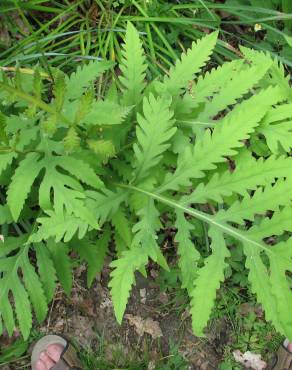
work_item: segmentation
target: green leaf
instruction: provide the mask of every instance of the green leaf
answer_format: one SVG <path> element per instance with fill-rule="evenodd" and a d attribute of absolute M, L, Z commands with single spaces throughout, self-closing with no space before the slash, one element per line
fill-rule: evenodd
<path fill-rule="evenodd" d="M 119 323 L 121 323 L 126 307 L 130 292 L 132 286 L 135 281 L 135 277 L 134 273 L 142 267 L 146 265 L 148 261 L 148 256 L 146 250 L 140 247 L 133 247 L 133 248 L 123 252 L 122 256 L 117 260 L 113 261 L 110 266 L 114 269 L 111 273 L 111 279 L 108 285 L 110 286 L 111 292 L 115 315 Z"/>
<path fill-rule="evenodd" d="M 209 59 L 212 52 L 215 46 L 218 36 L 218 32 L 216 31 L 204 37 L 196 42 L 192 42 L 192 47 L 184 54 L 182 54 L 181 59 L 176 61 L 176 64 L 169 70 L 169 75 L 164 78 L 163 84 L 159 85 L 158 92 L 167 92 L 173 96 L 179 94 L 182 88 L 186 88 L 189 81 L 193 80 L 195 74 L 199 72 Z"/>
<path fill-rule="evenodd" d="M 7 194 L 7 203 L 9 207 L 14 220 L 17 221 L 26 199 L 28 195 L 32 185 L 35 179 L 40 171 L 41 167 L 38 161 L 40 155 L 36 153 L 29 153 L 25 159 L 21 161 L 12 178 L 12 181 L 9 187 Z"/>
<path fill-rule="evenodd" d="M 271 218 L 265 218 L 258 224 L 251 227 L 248 231 L 248 233 L 252 238 L 260 241 L 265 238 L 270 236 L 283 234 L 286 230 L 292 232 L 292 225 L 291 221 L 292 217 L 292 208 L 288 206 L 280 210 L 275 211 Z"/>
<path fill-rule="evenodd" d="M 78 66 L 76 72 L 73 72 L 68 78 L 66 75 L 65 82 L 67 91 L 66 94 L 66 98 L 71 100 L 80 98 L 86 88 L 90 87 L 91 83 L 95 81 L 101 74 L 113 66 L 113 62 L 103 61 L 99 61 L 95 60 L 81 66 Z"/>
<path fill-rule="evenodd" d="M 46 211 L 51 209 L 53 207 L 56 214 L 54 217 L 59 217 L 63 224 L 74 222 L 76 231 L 79 226 L 83 230 L 86 224 L 96 229 L 98 228 L 97 219 L 93 210 L 86 206 L 85 201 L 86 195 L 80 183 L 72 177 L 64 174 L 57 170 L 58 166 L 65 167 L 72 172 L 76 175 L 78 170 L 74 171 L 68 161 L 61 156 L 57 157 L 45 157 L 40 164 L 45 168 L 45 175 L 39 189 L 39 203 L 42 209 Z M 84 169 L 84 174 L 91 176 L 90 183 L 93 184 L 95 180 L 93 173 L 85 164 Z M 52 194 L 53 196 L 53 205 L 52 202 Z M 80 163 L 77 159 L 76 163 Z M 84 178 L 83 182 L 87 182 Z M 64 214 L 64 208 L 66 212 Z"/>
<path fill-rule="evenodd" d="M 55 99 L 54 103 L 56 108 L 56 111 L 60 112 L 62 108 L 64 103 L 66 91 L 65 76 L 65 74 L 58 70 L 54 78 L 53 92 Z"/>
<path fill-rule="evenodd" d="M 292 271 L 291 256 L 290 256 L 292 248 L 290 247 L 281 251 L 280 255 L 277 258 L 274 247 L 270 247 L 255 239 L 248 233 L 231 226 L 213 216 L 208 215 L 208 214 L 186 206 L 176 201 L 143 189 L 131 186 L 127 186 L 127 188 L 137 191 L 175 209 L 180 210 L 204 222 L 207 222 L 212 228 L 214 227 L 222 233 L 229 235 L 242 243 L 257 254 L 264 252 L 268 257 L 270 259 L 280 258 L 285 267 L 286 271 Z M 259 263 L 255 262 L 254 254 L 250 260 L 252 263 L 246 265 L 250 270 L 250 274 L 258 277 L 250 277 L 254 285 L 254 289 L 260 302 L 264 302 L 263 306 L 268 312 L 268 317 L 278 329 L 282 333 L 286 335 L 290 335 L 290 330 L 286 325 L 286 312 L 275 309 L 273 309 L 274 295 L 271 290 L 271 285 L 261 282 L 261 288 L 258 281 L 261 275 L 265 279 L 264 269 L 260 272 L 255 271 Z M 285 295 L 287 294 L 285 285 L 282 281 L 281 284 L 284 287 Z M 280 324 L 281 322 L 285 322 L 285 327 Z M 264 290 L 266 291 L 261 290 L 262 286 Z M 248 251 L 244 253 L 248 254 Z"/>
<path fill-rule="evenodd" d="M 194 107 L 199 105 L 201 103 L 208 103 L 208 97 L 213 96 L 218 93 L 225 90 L 225 85 L 236 78 L 236 77 L 244 68 L 244 60 L 234 60 L 230 62 L 227 62 L 222 65 L 212 69 L 210 71 L 206 71 L 205 75 L 200 75 L 197 80 L 195 84 L 191 88 L 191 96 L 193 97 L 193 101 Z"/>
<path fill-rule="evenodd" d="M 38 271 L 48 303 L 52 300 L 55 291 L 57 278 L 55 268 L 49 251 L 46 245 L 41 243 L 37 243 L 39 244 L 34 244 L 34 248 L 36 252 L 37 260 Z"/>
<path fill-rule="evenodd" d="M 132 242 L 132 234 L 131 229 L 128 218 L 127 217 L 123 208 L 120 207 L 113 215 L 112 218 L 112 224 L 114 225 L 116 232 L 123 240 L 126 246 L 129 248 Z"/>
<path fill-rule="evenodd" d="M 223 203 L 223 198 L 236 193 L 244 196 L 247 195 L 247 190 L 255 190 L 260 185 L 268 185 L 276 178 L 284 178 L 292 169 L 292 158 L 282 156 L 280 157 L 270 156 L 267 160 L 259 159 L 256 161 L 251 155 L 244 160 L 244 163 L 240 163 L 233 172 L 228 170 L 223 172 L 222 174 L 216 172 L 206 184 L 202 182 L 200 183 L 192 194 L 183 198 L 186 204 L 197 203 L 203 203 L 210 199 L 220 203 Z"/>
<path fill-rule="evenodd" d="M 0 175 L 1 175 L 3 171 L 7 168 L 7 166 L 11 165 L 11 164 L 13 160 L 16 156 L 16 154 L 14 153 L 9 153 L 5 154 L 1 154 L 0 157 Z"/>
<path fill-rule="evenodd" d="M 292 270 L 292 239 L 290 238 L 287 242 L 279 243 L 275 248 L 273 257 L 269 256 L 270 267 L 270 271 L 271 291 L 274 296 L 276 300 L 277 311 L 279 316 L 279 320 L 283 329 L 282 333 L 286 335 L 288 338 L 292 338 L 292 320 L 291 316 L 292 306 L 292 295 L 290 283 L 288 279 L 287 272 Z"/>
<path fill-rule="evenodd" d="M 256 190 L 252 197 L 249 195 L 245 196 L 242 201 L 237 201 L 232 204 L 227 210 L 223 210 L 219 211 L 216 215 L 216 220 L 223 222 L 229 221 L 230 222 L 235 222 L 240 224 L 244 224 L 244 220 L 253 220 L 256 213 L 257 214 L 264 214 L 268 210 L 277 210 L 280 206 L 284 206 L 291 204 L 292 196 L 292 189 L 290 181 L 279 180 L 272 186 L 268 186 L 264 188 L 264 190 L 260 188 Z"/>
<path fill-rule="evenodd" d="M 272 64 L 271 60 L 267 59 L 264 64 L 248 67 L 250 68 L 244 68 L 240 71 L 233 75 L 233 78 L 225 82 L 225 83 L 217 93 L 213 95 L 213 97 L 211 101 L 207 99 L 203 110 L 196 119 L 199 121 L 204 121 L 216 116 L 219 112 L 236 103 L 244 94 L 248 93 L 250 89 L 258 83 L 266 73 Z"/>
<path fill-rule="evenodd" d="M 24 338 L 28 338 L 32 324 L 32 311 L 31 302 L 37 318 L 40 321 L 45 318 L 48 308 L 47 303 L 42 284 L 33 264 L 29 261 L 29 246 L 24 244 L 27 240 L 27 234 L 21 237 L 15 238 L 7 237 L 4 242 L 1 242 L 0 250 L 1 254 L 0 265 L 0 315 L 9 334 L 11 335 L 15 328 L 14 317 L 13 311 L 15 311 L 19 327 Z"/>
<path fill-rule="evenodd" d="M 56 242 L 60 242 L 62 240 L 66 242 L 70 241 L 77 232 L 79 240 L 84 237 L 89 227 L 88 223 L 78 218 L 73 215 L 68 214 L 64 212 L 56 212 L 48 210 L 46 212 L 49 217 L 40 217 L 36 220 L 40 225 L 36 233 L 31 236 L 29 240 L 31 242 L 39 242 L 53 237 Z M 98 224 L 96 223 L 94 228 L 98 228 Z"/>
<path fill-rule="evenodd" d="M 72 268 L 70 258 L 68 254 L 69 252 L 68 246 L 62 243 L 56 243 L 50 239 L 47 243 L 48 248 L 49 248 L 56 272 L 59 280 L 66 294 L 69 296 L 71 292 L 72 286 Z"/>
<path fill-rule="evenodd" d="M 104 262 L 109 245 L 111 234 L 109 229 L 105 229 L 102 235 L 98 237 L 94 243 L 89 240 L 84 239 L 80 241 L 74 240 L 70 243 L 73 249 L 77 251 L 82 260 L 84 260 L 87 264 L 87 286 L 90 287 L 97 274 L 100 273 L 104 265 Z"/>
<path fill-rule="evenodd" d="M 35 270 L 29 262 L 27 254 L 22 254 L 20 262 L 22 264 L 23 268 L 22 268 L 24 284 L 35 312 L 37 320 L 41 322 L 45 319 L 48 310 L 47 301 L 44 292 L 43 288 L 38 275 L 36 274 Z"/>
<path fill-rule="evenodd" d="M 137 213 L 140 219 L 140 221 L 134 225 L 133 230 L 134 235 L 131 248 L 141 245 L 141 246 L 152 260 L 156 262 L 162 267 L 167 270 L 169 270 L 168 264 L 161 251 L 157 243 L 157 236 L 156 232 L 161 228 L 161 224 L 159 218 L 159 213 L 155 207 L 153 200 L 148 199 L 144 207 L 140 209 Z"/>
<path fill-rule="evenodd" d="M 260 251 L 256 249 L 248 243 L 244 243 L 244 253 L 246 256 L 246 266 L 249 270 L 249 274 L 248 277 L 251 283 L 251 287 L 252 291 L 256 294 L 258 302 L 262 305 L 265 311 L 265 316 L 267 321 L 271 320 L 276 329 L 283 334 L 284 331 L 280 321 L 281 321 L 279 314 L 277 310 L 277 305 L 275 297 L 271 292 L 271 285 L 267 269 L 262 260 L 260 255 Z"/>
<path fill-rule="evenodd" d="M 120 205 L 124 202 L 127 197 L 127 193 L 119 190 L 114 192 L 108 189 L 102 189 L 102 192 L 86 191 L 87 198 L 87 204 L 90 209 L 95 213 L 98 220 L 100 224 L 102 224 L 117 211 Z"/>
<path fill-rule="evenodd" d="M 122 124 L 126 117 L 129 113 L 133 107 L 127 106 L 121 106 L 118 104 L 110 101 L 106 101 L 98 100 L 100 101 L 95 101 L 92 105 L 90 113 L 88 113 L 84 119 L 84 125 L 88 126 L 103 125 L 118 125 Z"/>
<path fill-rule="evenodd" d="M 32 325 L 32 319 L 31 308 L 28 294 L 18 278 L 16 273 L 11 276 L 11 283 L 13 286 L 13 294 L 16 314 L 18 321 L 19 326 L 24 339 L 28 339 Z"/>
<path fill-rule="evenodd" d="M 0 205 L 0 224 L 2 225 L 7 223 L 8 224 L 13 222 L 12 216 L 9 207 L 6 205 Z"/>
<path fill-rule="evenodd" d="M 147 67 L 141 41 L 140 41 L 138 32 L 132 24 L 128 21 L 125 38 L 125 42 L 123 45 L 122 55 L 122 59 L 121 63 L 119 67 L 122 72 L 122 74 L 119 78 L 123 86 L 123 95 L 122 100 L 124 104 L 129 106 L 133 105 L 137 106 L 141 100 L 142 96 L 142 92 L 145 85 L 144 81 L 145 77 L 145 72 Z"/>
<path fill-rule="evenodd" d="M 75 158 L 68 156 L 64 156 L 58 159 L 58 165 L 70 173 L 82 182 L 96 189 L 99 189 L 103 187 L 103 183 L 90 166 L 90 165 L 83 161 L 83 160 Z"/>
<path fill-rule="evenodd" d="M 193 290 L 194 280 L 197 273 L 197 263 L 200 258 L 200 253 L 196 249 L 193 242 L 191 241 L 191 237 L 190 233 L 194 226 L 186 219 L 181 211 L 176 211 L 176 224 L 177 232 L 174 240 L 178 243 L 178 248 L 177 252 L 179 256 L 179 260 L 178 264 L 180 268 L 182 276 L 181 275 L 182 283 L 182 288 L 186 288 L 189 293 Z"/>
<path fill-rule="evenodd" d="M 136 181 L 139 181 L 145 177 L 147 177 L 150 169 L 158 164 L 162 157 L 162 153 L 165 152 L 170 145 L 168 141 L 174 134 L 177 128 L 173 127 L 174 122 L 172 118 L 173 114 L 169 109 L 170 101 L 162 99 L 155 99 L 153 95 L 149 95 L 149 99 L 144 98 L 143 103 L 143 108 L 144 118 L 140 115 L 137 116 L 139 126 L 137 126 L 136 133 L 138 140 L 138 144 L 135 143 L 133 147 L 136 156 L 135 171 L 135 175 Z"/>
<path fill-rule="evenodd" d="M 217 168 L 215 164 L 225 161 L 225 156 L 231 156 L 237 153 L 236 149 L 244 145 L 243 141 L 249 137 L 256 127 L 271 105 L 283 99 L 281 92 L 277 87 L 264 90 L 239 104 L 229 113 L 223 119 L 218 121 L 212 133 L 207 129 L 201 139 L 198 139 L 193 149 L 188 147 L 178 158 L 177 168 L 173 174 L 168 173 L 163 184 L 158 190 L 161 192 L 171 189 L 176 191 L 181 186 L 190 186 L 190 179 L 204 177 L 204 171 Z"/>
<path fill-rule="evenodd" d="M 230 256 L 230 253 L 226 246 L 222 232 L 217 229 L 210 227 L 209 234 L 212 240 L 211 246 L 212 254 L 208 257 L 205 260 L 204 266 L 197 270 L 197 277 L 194 282 L 195 287 L 193 289 L 190 293 L 191 299 L 191 305 L 192 325 L 195 335 L 200 336 L 204 336 L 203 330 L 207 324 L 213 307 L 216 296 L 216 292 L 219 288 L 222 281 L 224 281 L 224 269 L 227 267 L 226 258 Z"/>
<path fill-rule="evenodd" d="M 71 153 L 77 150 L 80 146 L 80 138 L 75 128 L 74 127 L 70 127 L 68 130 L 66 135 L 64 139 L 64 148 L 67 153 Z"/>

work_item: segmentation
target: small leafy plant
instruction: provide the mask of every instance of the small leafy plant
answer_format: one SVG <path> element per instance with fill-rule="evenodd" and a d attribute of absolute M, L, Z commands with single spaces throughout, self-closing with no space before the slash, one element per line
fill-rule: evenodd
<path fill-rule="evenodd" d="M 24 338 L 28 337 L 32 324 L 32 308 L 39 322 L 45 318 L 58 279 L 68 295 L 72 285 L 72 258 L 77 255 L 88 264 L 88 287 L 101 269 L 106 255 L 115 253 L 109 285 L 117 320 L 121 323 L 137 270 L 146 276 L 149 258 L 157 263 L 168 271 L 167 257 L 163 254 L 163 229 L 170 224 L 176 233 L 173 242 L 177 250 L 177 262 L 182 286 L 189 294 L 194 334 L 201 336 L 210 316 L 218 288 L 224 280 L 224 272 L 230 261 L 231 250 L 241 248 L 245 261 L 250 287 L 265 311 L 266 319 L 272 321 L 277 330 L 292 339 L 290 275 L 291 271 L 292 241 L 288 232 L 292 230 L 291 215 L 292 183 L 291 179 L 292 159 L 289 155 L 292 144 L 291 121 L 291 90 L 282 65 L 268 55 L 242 48 L 245 59 L 232 61 L 204 73 L 202 69 L 210 57 L 217 40 L 217 32 L 211 33 L 192 45 L 163 78 L 146 83 L 147 67 L 138 32 L 128 23 L 119 78 L 110 85 L 103 84 L 101 74 L 114 66 L 108 62 L 90 62 L 69 76 L 54 70 L 54 81 L 46 81 L 41 71 L 36 68 L 32 76 L 18 68 L 14 77 L 3 74 L 0 84 L 1 104 L 1 142 L 0 169 L 1 198 L 0 217 L 4 239 L 0 246 L 0 321 L 9 333 L 14 331 L 16 319 Z M 207 245 L 201 247 L 197 240 L 203 228 Z"/>

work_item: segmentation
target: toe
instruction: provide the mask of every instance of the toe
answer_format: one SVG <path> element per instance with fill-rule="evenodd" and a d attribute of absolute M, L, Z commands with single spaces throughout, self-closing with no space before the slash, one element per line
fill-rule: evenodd
<path fill-rule="evenodd" d="M 56 363 L 53 359 L 49 356 L 48 355 L 46 352 L 42 352 L 40 355 L 40 360 L 42 360 L 42 362 L 46 365 L 46 369 L 48 369 L 48 370 L 52 368 Z"/>
<path fill-rule="evenodd" d="M 48 370 L 48 369 L 45 364 L 41 359 L 39 359 L 36 364 L 36 370 Z"/>
<path fill-rule="evenodd" d="M 46 350 L 47 355 L 56 363 L 58 362 L 64 349 L 64 347 L 62 345 L 58 344 L 52 344 L 48 346 Z"/>

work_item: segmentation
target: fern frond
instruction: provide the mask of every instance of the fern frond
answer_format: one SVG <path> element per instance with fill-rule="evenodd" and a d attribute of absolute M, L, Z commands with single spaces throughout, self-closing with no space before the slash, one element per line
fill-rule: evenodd
<path fill-rule="evenodd" d="M 177 232 L 174 240 L 178 243 L 178 248 L 179 260 L 178 264 L 181 270 L 182 288 L 186 288 L 189 293 L 193 290 L 195 277 L 197 273 L 197 263 L 200 258 L 200 254 L 195 247 L 193 242 L 191 240 L 190 231 L 194 228 L 192 224 L 185 219 L 183 212 L 177 210 L 176 215 L 176 224 Z"/>
<path fill-rule="evenodd" d="M 173 96 L 180 94 L 181 89 L 186 88 L 189 81 L 193 80 L 195 74 L 199 72 L 209 59 L 212 52 L 215 46 L 218 36 L 218 32 L 216 31 L 202 38 L 196 42 L 192 42 L 192 47 L 184 54 L 182 56 L 170 70 L 169 75 L 165 77 L 163 83 L 157 85 L 158 92 L 166 92 Z"/>
<path fill-rule="evenodd" d="M 41 169 L 40 161 L 38 162 L 40 155 L 36 153 L 29 153 L 26 158 L 21 161 L 13 176 L 9 187 L 7 193 L 7 203 L 9 207 L 14 220 L 17 221 L 24 204 L 32 185 L 35 180 Z"/>
<path fill-rule="evenodd" d="M 242 163 L 237 166 L 233 172 L 227 170 L 221 174 L 215 173 L 205 185 L 202 181 L 192 194 L 183 198 L 186 204 L 197 203 L 202 203 L 211 200 L 221 203 L 223 202 L 223 198 L 231 195 L 235 193 L 242 195 L 247 195 L 247 190 L 255 190 L 260 185 L 268 185 L 276 178 L 281 178 L 286 177 L 288 173 L 292 171 L 292 158 L 286 157 L 279 157 L 271 156 L 266 160 L 260 159 L 256 161 L 251 155 Z"/>
<path fill-rule="evenodd" d="M 236 223 L 240 224 L 244 224 L 244 220 L 253 220 L 256 214 L 263 214 L 269 210 L 277 210 L 281 206 L 291 205 L 292 195 L 292 189 L 290 181 L 279 180 L 272 186 L 268 186 L 263 189 L 260 188 L 256 190 L 252 197 L 249 195 L 245 196 L 242 201 L 237 201 L 230 206 L 227 210 L 223 210 L 219 211 L 216 215 L 216 220 L 223 222 L 227 221 Z"/>
<path fill-rule="evenodd" d="M 269 88 L 246 100 L 237 106 L 221 120 L 217 122 L 212 134 L 207 129 L 202 138 L 197 140 L 193 149 L 187 148 L 178 158 L 177 170 L 172 174 L 167 175 L 163 184 L 159 189 L 160 192 L 171 189 L 176 191 L 181 186 L 189 186 L 191 178 L 199 178 L 204 176 L 204 171 L 216 168 L 216 164 L 224 161 L 226 156 L 231 156 L 237 154 L 236 149 L 244 145 L 242 140 L 247 139 L 254 130 L 271 105 L 275 104 L 283 99 L 278 88 Z"/>
<path fill-rule="evenodd" d="M 76 72 L 73 72 L 70 77 L 66 76 L 65 81 L 66 88 L 67 90 L 66 95 L 66 99 L 72 100 L 80 98 L 84 91 L 104 72 L 113 66 L 112 62 L 94 60 L 88 63 L 81 66 L 78 66 Z"/>
<path fill-rule="evenodd" d="M 148 255 L 146 250 L 140 247 L 135 247 L 123 252 L 121 257 L 117 260 L 113 261 L 110 266 L 114 269 L 111 273 L 111 279 L 108 285 L 110 286 L 115 315 L 119 323 L 121 323 L 123 316 L 126 307 L 130 292 L 132 286 L 135 281 L 135 272 L 146 265 L 148 261 Z"/>
<path fill-rule="evenodd" d="M 212 254 L 206 258 L 204 266 L 197 270 L 197 277 L 194 282 L 195 287 L 193 289 L 190 293 L 191 299 L 191 306 L 192 324 L 194 333 L 199 336 L 204 336 L 203 330 L 207 324 L 213 307 L 216 296 L 216 292 L 219 288 L 222 281 L 224 281 L 224 269 L 227 267 L 226 258 L 230 256 L 230 252 L 227 248 L 222 232 L 216 228 L 210 227 L 209 234 L 212 240 L 211 246 Z"/>
<path fill-rule="evenodd" d="M 150 169 L 156 165 L 161 159 L 162 153 L 166 151 L 170 144 L 168 142 L 170 138 L 174 135 L 176 128 L 172 126 L 174 122 L 172 118 L 173 114 L 169 109 L 170 101 L 162 99 L 155 99 L 153 95 L 149 95 L 149 99 L 144 98 L 143 105 L 144 118 L 140 115 L 137 116 L 139 126 L 137 126 L 136 133 L 138 140 L 138 144 L 134 144 L 133 148 L 136 156 L 135 171 L 135 177 L 136 181 L 139 181 L 145 177 L 147 177 Z"/>
<path fill-rule="evenodd" d="M 141 94 L 143 90 L 145 85 L 144 80 L 146 75 L 145 72 L 147 68 L 146 61 L 143 49 L 141 40 L 139 39 L 139 35 L 132 23 L 128 22 L 126 31 L 125 40 L 122 51 L 122 60 L 120 66 L 119 66 L 122 72 L 122 74 L 119 78 L 123 86 L 123 95 L 122 100 L 124 104 L 128 106 L 132 105 L 136 106 L 140 103 L 142 96 Z"/>

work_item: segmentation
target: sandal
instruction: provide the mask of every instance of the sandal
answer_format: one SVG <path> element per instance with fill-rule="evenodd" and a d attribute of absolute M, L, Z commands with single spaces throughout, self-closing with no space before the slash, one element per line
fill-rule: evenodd
<path fill-rule="evenodd" d="M 82 370 L 81 365 L 74 348 L 66 339 L 58 335 L 47 335 L 37 341 L 33 348 L 31 358 L 31 369 L 36 370 L 36 363 L 40 358 L 40 354 L 47 350 L 48 346 L 54 344 L 58 344 L 65 348 L 61 354 L 60 359 L 50 370 Z"/>
<path fill-rule="evenodd" d="M 292 352 L 289 351 L 287 347 L 288 343 L 287 339 L 278 350 L 275 356 L 273 364 L 271 368 L 273 370 L 292 370 Z"/>

